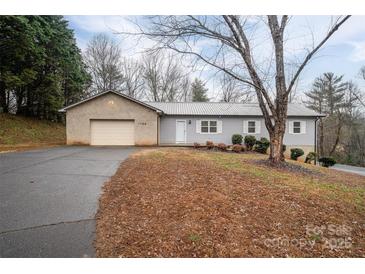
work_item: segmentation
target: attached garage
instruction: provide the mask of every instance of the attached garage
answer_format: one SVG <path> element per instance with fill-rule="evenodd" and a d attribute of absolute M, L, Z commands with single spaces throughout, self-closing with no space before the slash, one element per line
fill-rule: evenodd
<path fill-rule="evenodd" d="M 154 107 L 118 92 L 108 91 L 89 98 L 85 100 L 62 109 L 61 111 L 66 112 L 66 126 L 67 144 L 77 144 L 98 145 L 102 146 L 111 145 L 122 145 L 126 146 L 137 145 L 143 146 L 158 145 L 160 116 L 163 112 Z"/>
<path fill-rule="evenodd" d="M 134 134 L 134 121 L 112 120 L 91 120 L 91 138 L 90 145 L 135 145 Z"/>

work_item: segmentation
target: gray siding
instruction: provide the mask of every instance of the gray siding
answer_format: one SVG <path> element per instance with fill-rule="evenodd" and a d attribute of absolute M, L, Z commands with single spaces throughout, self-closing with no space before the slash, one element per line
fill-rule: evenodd
<path fill-rule="evenodd" d="M 181 116 L 162 116 L 160 122 L 160 144 L 175 144 L 176 136 L 176 120 L 186 120 L 187 130 L 187 144 L 191 144 L 195 142 L 204 143 L 208 140 L 212 141 L 215 143 L 220 143 L 231 144 L 231 136 L 236 133 L 244 135 L 248 135 L 243 133 L 243 120 L 260 120 L 261 127 L 260 134 L 255 134 L 256 138 L 269 137 L 263 118 L 257 117 L 217 117 L 209 116 L 211 117 Z M 314 135 L 315 119 L 313 118 L 302 117 L 294 118 L 290 117 L 287 121 L 297 120 L 306 121 L 306 134 L 289 134 L 289 125 L 286 126 L 286 133 L 284 139 L 284 143 L 289 146 L 298 145 L 305 145 L 314 146 Z M 218 120 L 222 121 L 222 133 L 214 134 L 202 134 L 196 132 L 196 120 Z"/>

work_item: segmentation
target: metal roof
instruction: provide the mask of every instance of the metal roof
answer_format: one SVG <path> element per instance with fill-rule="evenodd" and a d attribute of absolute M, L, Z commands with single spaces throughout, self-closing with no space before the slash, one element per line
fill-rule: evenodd
<path fill-rule="evenodd" d="M 108 93 L 113 93 L 122 97 L 166 115 L 198 115 L 202 116 L 206 115 L 225 116 L 262 116 L 262 111 L 257 103 L 235 103 L 213 102 L 143 102 L 121 93 L 113 91 L 105 91 L 107 92 L 102 92 L 59 110 L 60 112 L 64 112 L 69 109 L 93 99 Z M 288 104 L 288 116 L 320 117 L 325 115 L 313 111 L 300 104 Z"/>
<path fill-rule="evenodd" d="M 234 103 L 212 102 L 167 102 L 147 102 L 145 103 L 161 110 L 164 114 L 169 115 L 207 115 L 230 116 L 262 116 L 262 112 L 258 104 L 254 103 Z M 324 115 L 309 109 L 302 105 L 298 104 L 288 104 L 288 116 L 300 116 L 315 117 L 324 116 Z"/>

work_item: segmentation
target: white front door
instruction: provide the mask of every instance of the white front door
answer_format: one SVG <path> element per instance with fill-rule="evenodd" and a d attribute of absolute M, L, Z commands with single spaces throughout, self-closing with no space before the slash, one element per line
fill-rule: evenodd
<path fill-rule="evenodd" d="M 177 120 L 176 123 L 176 143 L 186 143 L 186 121 L 184 120 Z"/>

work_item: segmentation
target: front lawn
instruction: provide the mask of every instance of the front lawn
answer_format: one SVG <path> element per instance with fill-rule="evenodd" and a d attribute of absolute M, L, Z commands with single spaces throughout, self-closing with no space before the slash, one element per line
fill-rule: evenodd
<path fill-rule="evenodd" d="M 110 181 L 105 184 L 97 217 L 97 227 L 96 248 L 98 257 L 308 257 L 365 257 L 365 182 L 364 177 L 299 163 L 290 162 L 288 167 L 279 169 L 267 166 L 264 160 L 267 156 L 249 153 L 240 154 L 182 149 L 161 148 L 141 151 L 125 161 Z"/>

